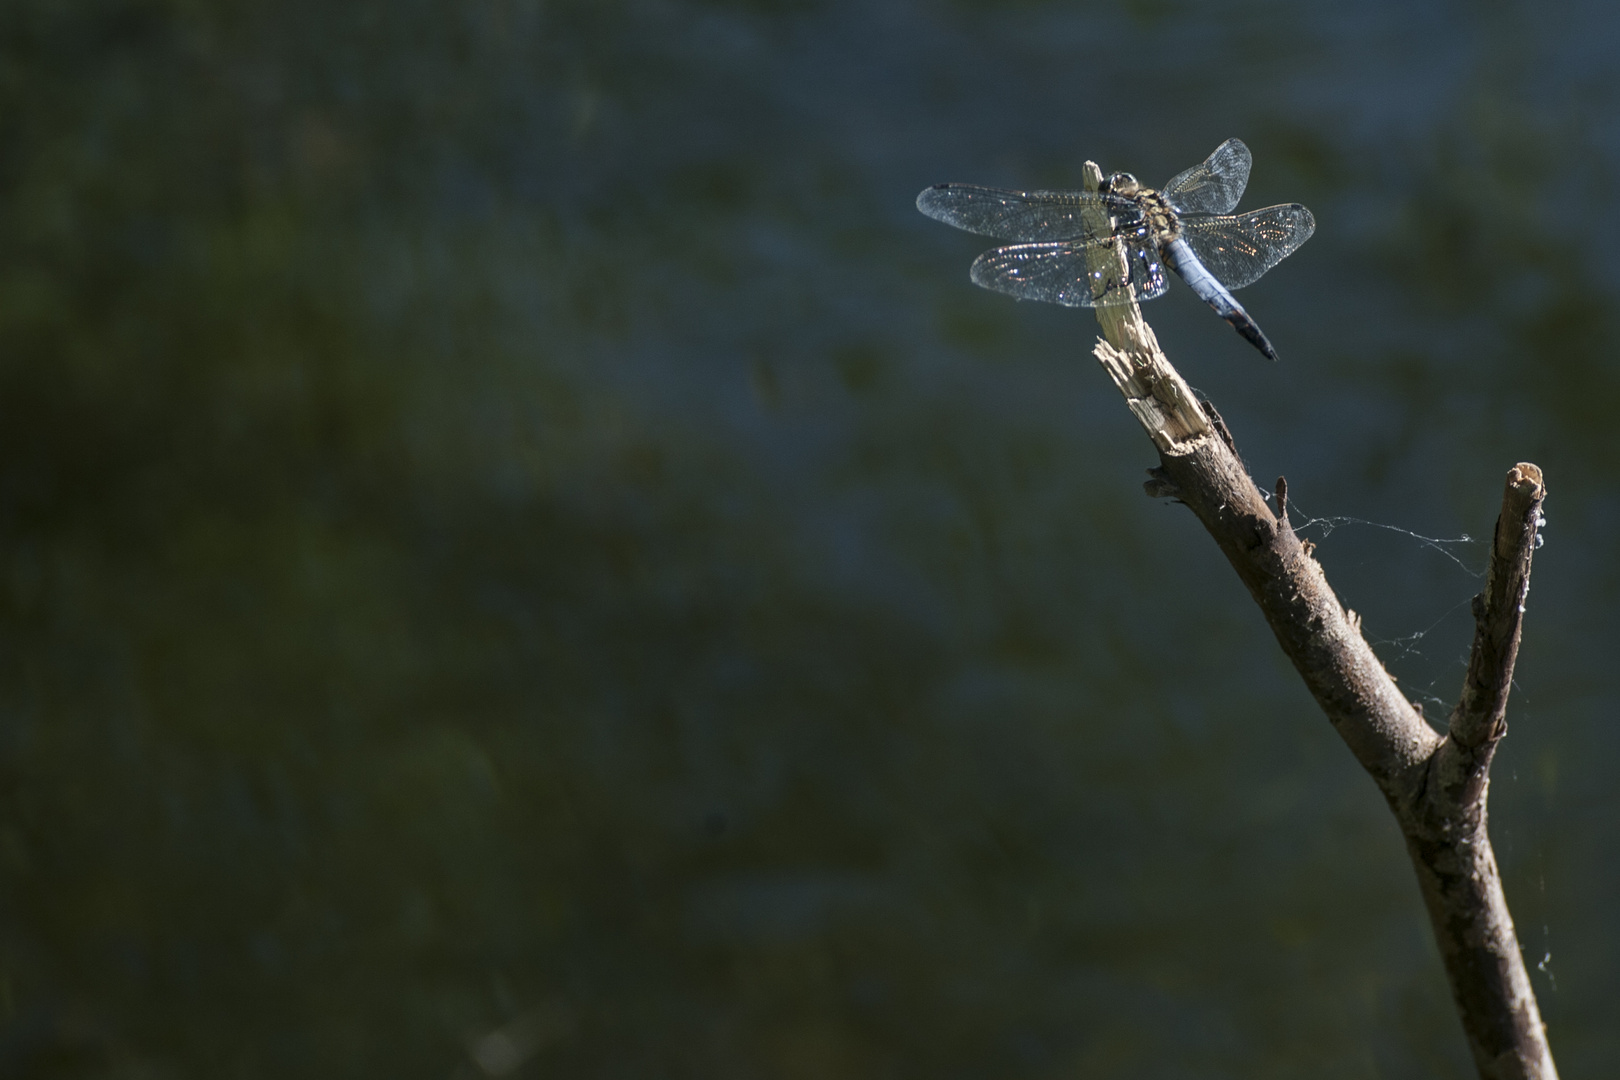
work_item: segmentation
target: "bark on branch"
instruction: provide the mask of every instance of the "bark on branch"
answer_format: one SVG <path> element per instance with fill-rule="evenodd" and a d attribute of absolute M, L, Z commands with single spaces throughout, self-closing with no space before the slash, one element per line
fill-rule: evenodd
<path fill-rule="evenodd" d="M 1489 766 L 1496 745 L 1506 730 L 1505 716 L 1545 490 L 1538 467 L 1522 463 L 1509 472 L 1502 512 L 1495 528 L 1486 589 L 1474 602 L 1476 633 L 1463 692 L 1443 737 L 1402 694 L 1360 632 L 1360 618 L 1338 601 L 1308 543 L 1298 539 L 1287 518 L 1287 482 L 1278 479 L 1278 512 L 1273 514 L 1236 452 L 1233 438 L 1214 410 L 1200 404 L 1160 349 L 1137 306 L 1097 309 L 1104 336 L 1094 352 L 1159 451 L 1160 463 L 1145 486 L 1151 496 L 1176 498 L 1190 508 L 1208 530 L 1258 604 L 1279 642 L 1334 727 L 1381 790 L 1402 829 L 1476 1065 L 1483 1080 L 1556 1080 L 1556 1071 L 1513 927 L 1485 824 Z M 1102 173 L 1087 162 L 1085 185 L 1095 191 Z M 1094 260 L 1118 259 L 1122 253 L 1101 252 Z M 1096 234 L 1107 235 L 1107 222 L 1095 222 Z"/>

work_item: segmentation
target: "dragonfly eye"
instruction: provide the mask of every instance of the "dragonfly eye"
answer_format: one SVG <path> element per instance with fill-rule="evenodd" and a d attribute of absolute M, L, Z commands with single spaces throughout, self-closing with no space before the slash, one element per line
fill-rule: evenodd
<path fill-rule="evenodd" d="M 1133 174 L 1118 172 L 1111 175 L 1106 183 L 1106 190 L 1117 194 L 1128 195 L 1135 193 L 1141 186 Z"/>

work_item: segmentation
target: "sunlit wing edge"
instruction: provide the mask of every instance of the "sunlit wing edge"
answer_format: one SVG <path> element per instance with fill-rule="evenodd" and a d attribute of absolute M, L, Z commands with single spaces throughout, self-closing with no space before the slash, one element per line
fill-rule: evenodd
<path fill-rule="evenodd" d="M 1182 220 L 1182 234 L 1199 261 L 1230 291 L 1253 283 L 1303 244 L 1315 231 L 1314 217 L 1306 207 L 1298 203 L 1276 205 L 1239 215 Z"/>
<path fill-rule="evenodd" d="M 937 185 L 923 190 L 916 199 L 917 209 L 927 216 L 966 231 L 999 239 L 1024 242 L 1053 242 L 1082 239 L 1092 236 L 1082 214 L 1112 201 L 1105 196 L 1082 192 L 1040 191 L 1025 192 L 955 183 Z"/>
<path fill-rule="evenodd" d="M 1178 209 L 1188 213 L 1211 214 L 1228 214 L 1235 208 L 1246 187 L 1252 167 L 1252 154 L 1241 140 L 1232 138 L 1221 144 L 1205 161 L 1178 174 L 1166 183 L 1162 191 Z"/>
<path fill-rule="evenodd" d="M 1099 246 L 1108 247 L 1108 241 L 1091 241 L 1064 243 L 1039 243 L 1004 246 L 983 253 L 973 262 L 969 276 L 976 285 L 1024 300 L 1037 300 L 1072 307 L 1112 307 L 1154 299 L 1168 290 L 1168 279 L 1156 253 L 1147 247 L 1127 247 L 1127 261 L 1123 276 L 1111 276 L 1105 271 L 1092 271 L 1091 258 Z"/>

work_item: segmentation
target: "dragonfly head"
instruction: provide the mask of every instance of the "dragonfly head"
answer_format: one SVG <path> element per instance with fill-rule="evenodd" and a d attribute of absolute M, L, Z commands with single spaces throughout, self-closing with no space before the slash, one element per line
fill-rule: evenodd
<path fill-rule="evenodd" d="M 1116 172 L 1107 179 L 1101 187 L 1104 191 L 1127 196 L 1137 193 L 1141 188 L 1139 181 L 1132 174 L 1124 172 Z"/>

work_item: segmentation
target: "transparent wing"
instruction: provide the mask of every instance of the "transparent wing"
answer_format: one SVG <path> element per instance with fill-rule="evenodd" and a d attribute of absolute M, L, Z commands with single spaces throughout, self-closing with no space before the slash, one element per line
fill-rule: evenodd
<path fill-rule="evenodd" d="M 1269 207 L 1241 215 L 1181 219 L 1182 236 L 1202 264 L 1226 287 L 1234 290 L 1252 283 L 1305 242 L 1314 232 L 1314 219 L 1308 209 L 1297 203 Z"/>
<path fill-rule="evenodd" d="M 1135 203 L 1117 196 L 1083 191 L 1037 191 L 1025 192 L 960 184 L 941 184 L 924 190 L 917 198 L 917 207 L 925 215 L 970 232 L 1006 240 L 1044 242 L 1085 238 L 1093 235 L 1084 224 L 1083 213 L 1100 210 L 1107 214 L 1141 214 Z"/>
<path fill-rule="evenodd" d="M 1234 138 L 1223 143 L 1202 163 L 1177 174 L 1162 189 L 1176 211 L 1197 214 L 1228 214 L 1235 208 L 1247 184 L 1252 164 L 1251 153 L 1243 142 Z"/>
<path fill-rule="evenodd" d="M 1169 283 L 1157 250 L 1149 241 L 1125 243 L 1125 266 L 1122 274 L 1110 240 L 1089 240 L 1063 243 L 1031 243 L 996 248 L 977 257 L 969 273 L 975 284 L 1022 299 L 1045 301 L 1073 307 L 1109 307 L 1156 298 L 1165 292 Z M 1094 271 L 1090 268 L 1094 254 L 1105 254 L 1110 269 Z"/>

